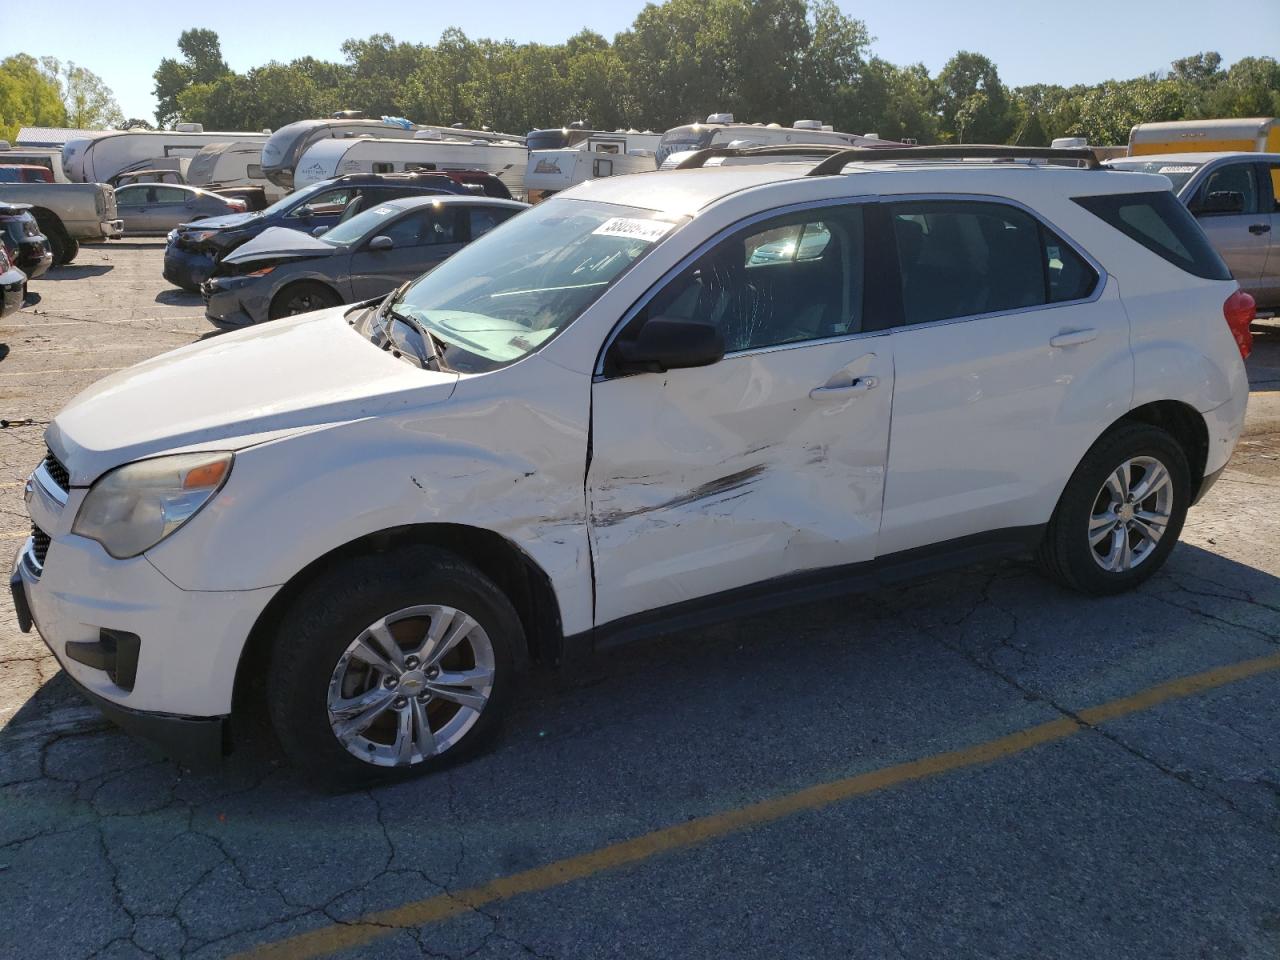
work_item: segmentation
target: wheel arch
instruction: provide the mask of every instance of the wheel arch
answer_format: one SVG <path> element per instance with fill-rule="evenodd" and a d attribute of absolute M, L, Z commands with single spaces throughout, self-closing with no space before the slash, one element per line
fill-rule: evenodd
<path fill-rule="evenodd" d="M 1192 499 L 1204 479 L 1209 452 L 1209 431 L 1204 416 L 1192 406 L 1181 401 L 1167 399 L 1147 403 L 1131 410 L 1104 431 L 1103 436 L 1120 424 L 1131 422 L 1142 423 L 1165 430 L 1177 441 L 1187 459 L 1192 485 Z"/>
<path fill-rule="evenodd" d="M 272 294 L 267 307 L 269 316 L 278 302 L 296 287 L 310 285 L 324 288 L 335 298 L 337 306 L 345 303 L 345 299 L 340 291 L 328 280 L 308 275 L 289 280 Z"/>
<path fill-rule="evenodd" d="M 521 668 L 531 660 L 554 662 L 560 659 L 563 635 L 559 605 L 550 579 L 540 566 L 513 542 L 493 531 L 462 524 L 432 523 L 403 526 L 379 531 L 338 546 L 301 569 L 272 598 L 257 619 L 242 650 L 236 672 L 233 696 L 233 712 L 238 713 L 260 690 L 256 681 L 264 675 L 275 630 L 291 603 L 309 583 L 338 564 L 355 557 L 387 553 L 406 545 L 431 546 L 446 550 L 477 567 L 501 589 L 516 608 L 526 635 L 527 649 L 516 651 Z"/>

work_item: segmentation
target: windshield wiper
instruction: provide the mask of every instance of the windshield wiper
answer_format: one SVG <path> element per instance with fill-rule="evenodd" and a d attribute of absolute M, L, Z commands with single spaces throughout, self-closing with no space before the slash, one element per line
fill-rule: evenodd
<path fill-rule="evenodd" d="M 447 370 L 448 366 L 443 356 L 445 345 L 438 337 L 434 335 L 422 321 L 411 315 L 396 310 L 395 306 L 412 282 L 406 282 L 389 296 L 378 309 L 380 314 L 385 320 L 381 329 L 385 337 L 384 348 L 389 347 L 394 340 L 391 330 L 392 323 L 397 321 L 416 331 L 425 350 L 412 349 L 423 369 Z"/>

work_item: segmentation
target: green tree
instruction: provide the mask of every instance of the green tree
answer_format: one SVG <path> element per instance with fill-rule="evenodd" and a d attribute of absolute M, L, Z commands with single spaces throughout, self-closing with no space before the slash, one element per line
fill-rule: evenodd
<path fill-rule="evenodd" d="M 1003 143 L 1012 132 L 1013 124 L 1008 95 L 994 63 L 982 54 L 963 51 L 954 56 L 943 68 L 937 79 L 943 135 L 962 143 Z"/>
<path fill-rule="evenodd" d="M 66 113 L 67 123 L 72 127 L 82 129 L 103 129 L 120 127 L 124 122 L 124 117 L 111 91 L 97 74 L 70 61 L 63 63 L 54 58 L 42 58 L 41 65 L 46 74 L 58 84 Z"/>
<path fill-rule="evenodd" d="M 215 31 L 202 28 L 192 28 L 182 32 L 178 41 L 178 47 L 183 59 L 163 58 L 153 75 L 154 84 L 153 93 L 157 100 L 156 121 L 162 128 L 183 118 L 178 101 L 181 94 L 194 84 L 213 84 L 231 72 L 222 55 L 219 37 Z"/>
<path fill-rule="evenodd" d="M 1230 67 L 1206 99 L 1205 109 L 1206 115 L 1220 117 L 1280 117 L 1280 64 L 1273 57 L 1245 57 Z"/>
<path fill-rule="evenodd" d="M 0 61 L 0 139 L 13 140 L 22 126 L 65 126 L 68 121 L 59 83 L 42 70 L 38 61 L 27 54 L 15 54 Z"/>

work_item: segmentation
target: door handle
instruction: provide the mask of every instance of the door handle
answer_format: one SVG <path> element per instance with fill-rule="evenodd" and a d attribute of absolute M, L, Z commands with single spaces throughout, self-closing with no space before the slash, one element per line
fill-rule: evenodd
<path fill-rule="evenodd" d="M 1080 345 L 1090 342 L 1096 339 L 1098 335 L 1098 330 L 1090 328 L 1066 332 L 1052 337 L 1049 342 L 1051 347 L 1062 348 Z"/>
<path fill-rule="evenodd" d="M 879 382 L 878 378 L 871 376 L 861 377 L 846 385 L 834 386 L 825 386 L 812 389 L 809 394 L 811 399 L 818 402 L 834 401 L 868 392 L 878 386 Z"/>
<path fill-rule="evenodd" d="M 1248 229 L 1250 233 L 1256 235 L 1262 235 L 1270 232 L 1271 228 L 1270 224 L 1261 223 L 1250 225 Z"/>

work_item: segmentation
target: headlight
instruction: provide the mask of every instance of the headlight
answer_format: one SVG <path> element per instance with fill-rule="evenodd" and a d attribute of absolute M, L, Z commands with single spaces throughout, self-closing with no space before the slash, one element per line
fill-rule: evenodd
<path fill-rule="evenodd" d="M 184 239 L 190 243 L 201 243 L 216 235 L 218 231 L 210 229 L 204 230 L 190 231 L 186 233 Z"/>
<path fill-rule="evenodd" d="M 230 453 L 199 453 L 174 455 L 139 461 L 118 468 L 100 478 L 92 487 L 82 503 L 72 528 L 72 533 L 98 541 L 117 560 L 134 557 L 153 547 L 179 528 L 213 498 L 229 475 L 234 455 Z"/>

